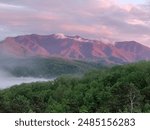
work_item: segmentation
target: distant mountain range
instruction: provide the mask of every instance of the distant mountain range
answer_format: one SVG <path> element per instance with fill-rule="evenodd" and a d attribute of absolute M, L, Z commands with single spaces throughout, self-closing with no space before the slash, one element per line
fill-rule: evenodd
<path fill-rule="evenodd" d="M 85 61 L 99 61 L 109 63 L 119 63 L 134 62 L 142 60 L 150 60 L 150 48 L 143 45 L 135 41 L 130 41 L 116 42 L 115 44 L 111 44 L 111 42 L 107 42 L 107 43 L 102 40 L 91 40 L 83 38 L 79 36 L 67 36 L 62 34 L 42 35 L 30 34 L 32 35 L 26 35 L 14 37 L 9 37 L 4 40 L 0 42 L 0 55 L 4 55 L 16 57 L 20 58 L 27 57 L 45 57 L 43 58 L 54 57 L 68 59 L 82 60 Z"/>

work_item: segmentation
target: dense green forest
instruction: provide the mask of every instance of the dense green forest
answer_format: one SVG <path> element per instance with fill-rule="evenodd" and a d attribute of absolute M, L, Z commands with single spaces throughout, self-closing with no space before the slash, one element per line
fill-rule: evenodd
<path fill-rule="evenodd" d="M 34 112 L 38 113 L 51 112 L 83 112 L 81 113 L 90 112 L 103 112 L 101 113 L 110 112 L 114 113 L 123 112 L 150 112 L 150 62 L 146 62 L 142 62 L 125 65 L 115 66 L 111 68 L 105 68 L 97 70 L 92 71 L 87 73 L 82 77 L 65 76 L 57 78 L 55 81 L 48 82 L 25 84 L 20 85 L 16 86 L 0 91 L 0 112 Z"/>
<path fill-rule="evenodd" d="M 1 68 L 6 71 L 17 77 L 23 76 L 28 77 L 26 76 L 39 77 L 46 77 L 44 78 L 59 76 L 62 74 L 82 74 L 86 72 L 91 69 L 94 69 L 99 68 L 103 66 L 102 63 L 88 62 L 73 60 L 67 60 L 59 58 L 44 58 L 35 57 L 31 58 L 18 59 L 10 58 L 0 58 L 0 68 Z"/>

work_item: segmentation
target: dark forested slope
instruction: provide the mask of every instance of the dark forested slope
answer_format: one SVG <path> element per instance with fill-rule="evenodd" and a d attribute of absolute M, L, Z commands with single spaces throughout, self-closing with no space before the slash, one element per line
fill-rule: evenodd
<path fill-rule="evenodd" d="M 20 58 L 4 57 L 6 58 L 0 57 L 0 70 L 2 70 L 11 74 L 14 76 L 19 77 L 23 76 L 24 77 L 44 77 L 48 78 L 51 77 L 55 77 L 59 76 L 63 74 L 82 74 L 86 72 L 91 69 L 94 69 L 99 68 L 105 66 L 101 63 L 91 62 L 80 61 L 76 60 L 70 60 L 59 58 L 42 58 L 37 57 L 25 58 Z"/>

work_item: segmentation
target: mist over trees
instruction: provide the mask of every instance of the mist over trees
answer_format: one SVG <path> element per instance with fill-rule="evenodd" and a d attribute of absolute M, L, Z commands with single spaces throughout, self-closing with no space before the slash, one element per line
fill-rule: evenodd
<path fill-rule="evenodd" d="M 69 76 L 63 76 L 59 78 L 54 81 L 40 83 L 40 82 L 28 84 L 23 84 L 18 86 L 14 86 L 8 89 L 2 90 L 0 92 L 0 112 L 35 112 L 39 113 L 50 112 L 84 112 L 103 112 L 103 113 L 107 112 L 111 112 L 115 113 L 120 112 L 133 112 L 131 113 L 140 112 L 150 112 L 150 62 L 140 62 L 138 63 L 119 66 L 115 66 L 111 68 L 106 68 L 93 71 L 87 73 L 81 78 Z"/>
<path fill-rule="evenodd" d="M 22 58 L 4 57 L 0 57 L 0 70 L 1 70 L 6 73 L 8 73 L 16 77 L 37 77 L 48 78 L 55 77 L 59 76 L 63 74 L 82 74 L 88 71 L 88 70 L 98 68 L 104 66 L 100 63 L 87 62 L 75 60 L 67 60 L 59 58 L 46 58 L 38 57 Z"/>

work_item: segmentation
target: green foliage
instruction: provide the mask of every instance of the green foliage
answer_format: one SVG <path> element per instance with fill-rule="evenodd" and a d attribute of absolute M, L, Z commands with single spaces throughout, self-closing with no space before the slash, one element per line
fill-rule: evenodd
<path fill-rule="evenodd" d="M 112 112 L 110 113 L 122 112 L 126 113 L 127 112 L 150 112 L 150 62 L 140 62 L 138 63 L 119 66 L 115 66 L 111 68 L 107 68 L 96 70 L 86 73 L 83 77 L 63 76 L 58 78 L 54 81 L 48 82 L 44 82 L 40 83 L 40 82 L 28 84 L 23 84 L 18 86 L 14 86 L 10 88 L 0 91 L 0 112 L 35 112 L 39 113 L 50 112 L 80 112 L 84 113 L 89 112 Z"/>

